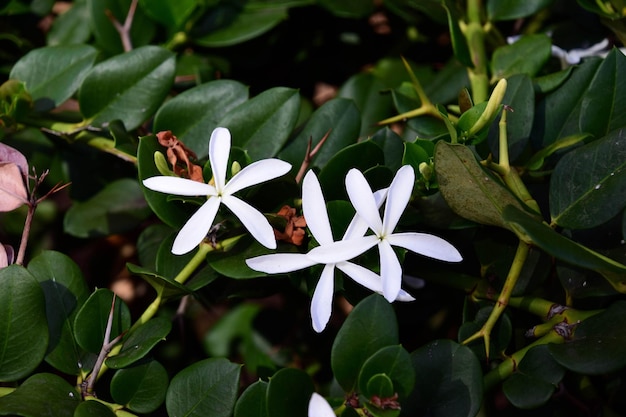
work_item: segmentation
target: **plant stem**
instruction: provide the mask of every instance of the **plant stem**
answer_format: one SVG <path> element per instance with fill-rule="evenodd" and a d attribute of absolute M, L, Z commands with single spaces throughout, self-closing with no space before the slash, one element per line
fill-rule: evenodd
<path fill-rule="evenodd" d="M 485 34 L 482 23 L 482 0 L 468 0 L 467 5 L 467 16 L 468 22 L 464 32 L 465 36 L 467 40 L 471 58 L 475 68 L 468 68 L 468 73 L 472 89 L 472 97 L 475 104 L 480 103 L 487 100 L 488 94 L 489 82 L 487 72 L 487 57 L 485 47 Z"/>
<path fill-rule="evenodd" d="M 23 265 L 30 232 L 33 219 L 37 204 L 31 196 L 30 202 L 28 204 L 28 209 L 23 231 L 17 256 L 15 263 L 19 265 Z"/>

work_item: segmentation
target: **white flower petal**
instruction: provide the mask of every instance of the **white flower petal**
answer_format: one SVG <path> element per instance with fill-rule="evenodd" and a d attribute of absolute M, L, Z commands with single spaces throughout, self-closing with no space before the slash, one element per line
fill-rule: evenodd
<path fill-rule="evenodd" d="M 310 170 L 303 179 L 302 186 L 302 199 L 303 211 L 307 225 L 316 240 L 322 245 L 333 243 L 333 238 L 325 203 L 320 184 L 314 172 Z"/>
<path fill-rule="evenodd" d="M 231 178 L 224 188 L 224 192 L 228 194 L 232 194 L 240 190 L 248 187 L 252 185 L 259 184 L 264 182 L 281 176 L 289 172 L 291 168 L 291 164 L 277 159 L 262 159 L 264 160 L 257 161 L 245 167 L 239 172 Z"/>
<path fill-rule="evenodd" d="M 387 241 L 392 245 L 401 247 L 422 255 L 436 259 L 451 262 L 461 262 L 462 256 L 455 247 L 443 239 L 433 235 L 422 233 L 407 232 L 394 234 L 387 237 Z"/>
<path fill-rule="evenodd" d="M 264 246 L 270 249 L 275 249 L 277 245 L 272 227 L 264 215 L 247 203 L 231 195 L 225 195 L 222 199 L 222 201 L 238 218 L 256 240 Z"/>
<path fill-rule="evenodd" d="M 313 393 L 309 402 L 308 409 L 308 417 L 336 417 L 334 412 L 332 408 L 324 398 L 320 395 L 316 393 Z"/>
<path fill-rule="evenodd" d="M 315 331 L 319 333 L 323 331 L 327 324 L 330 318 L 332 310 L 333 295 L 334 289 L 334 264 L 328 264 L 323 269 L 313 295 L 311 303 L 311 311 L 312 325 Z"/>
<path fill-rule="evenodd" d="M 409 165 L 404 165 L 397 172 L 389 188 L 386 205 L 385 206 L 383 221 L 383 233 L 387 235 L 392 233 L 396 226 L 409 201 L 413 189 L 415 177 L 413 168 Z"/>
<path fill-rule="evenodd" d="M 195 181 L 189 179 L 169 176 L 156 176 L 142 180 L 145 187 L 154 191 L 176 195 L 187 196 L 203 196 L 216 195 L 216 190 L 213 186 Z"/>
<path fill-rule="evenodd" d="M 341 262 L 336 264 L 336 267 L 349 276 L 352 280 L 374 292 L 382 293 L 382 282 L 380 276 L 372 271 L 361 266 L 350 262 Z"/>
<path fill-rule="evenodd" d="M 367 223 L 356 213 L 351 222 L 348 226 L 345 233 L 344 232 L 343 240 L 347 240 L 356 237 L 360 237 L 364 235 L 367 231 L 368 227 Z M 376 204 L 377 208 L 380 208 L 382 204 L 385 200 L 387 195 L 388 187 L 374 192 L 374 197 Z"/>
<path fill-rule="evenodd" d="M 395 301 L 408 302 L 415 301 L 415 298 L 405 291 L 401 289 Z"/>
<path fill-rule="evenodd" d="M 382 223 L 374 197 L 370 187 L 362 173 L 356 169 L 351 169 L 347 174 L 345 179 L 347 192 L 351 202 L 357 212 L 374 232 L 378 234 L 382 231 Z"/>
<path fill-rule="evenodd" d="M 172 249 L 172 253 L 178 255 L 186 254 L 199 245 L 206 236 L 214 220 L 220 204 L 220 199 L 217 197 L 210 197 L 194 214 L 187 222 L 179 232 L 175 239 Z"/>
<path fill-rule="evenodd" d="M 369 249 L 376 245 L 379 241 L 377 237 L 373 235 L 347 240 L 338 241 L 330 244 L 319 246 L 308 252 L 307 256 L 318 263 L 328 264 L 331 263 L 336 263 L 349 260 L 358 256 L 365 252 Z"/>
<path fill-rule="evenodd" d="M 316 262 L 312 260 L 304 254 L 294 253 L 280 253 L 274 254 L 262 255 L 254 258 L 246 259 L 246 264 L 254 270 L 271 274 L 291 272 L 306 268 L 316 264 Z"/>
<path fill-rule="evenodd" d="M 209 158 L 214 180 L 215 186 L 218 192 L 223 192 L 226 180 L 226 175 L 228 167 L 228 162 L 231 145 L 231 135 L 228 129 L 220 127 L 214 129 L 211 135 L 209 145 Z"/>
<path fill-rule="evenodd" d="M 380 259 L 381 275 L 383 290 L 383 295 L 387 300 L 389 302 L 393 302 L 398 296 L 401 287 L 402 271 L 400 263 L 390 244 L 384 240 L 378 244 Z"/>

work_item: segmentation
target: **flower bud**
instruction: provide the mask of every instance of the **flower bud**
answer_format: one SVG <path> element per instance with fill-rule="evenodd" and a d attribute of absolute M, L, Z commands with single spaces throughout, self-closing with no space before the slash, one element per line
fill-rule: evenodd
<path fill-rule="evenodd" d="M 154 159 L 155 165 L 160 174 L 166 176 L 175 176 L 174 172 L 170 169 L 167 161 L 163 153 L 159 151 L 155 151 L 154 155 Z"/>
<path fill-rule="evenodd" d="M 476 122 L 469 131 L 469 135 L 471 136 L 475 135 L 492 122 L 499 111 L 499 108 L 506 92 L 507 82 L 504 78 L 498 82 L 491 95 L 484 111 Z"/>

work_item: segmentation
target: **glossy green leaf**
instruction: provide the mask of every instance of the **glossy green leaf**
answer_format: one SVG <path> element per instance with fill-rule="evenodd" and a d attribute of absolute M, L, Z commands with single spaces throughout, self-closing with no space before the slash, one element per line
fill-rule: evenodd
<path fill-rule="evenodd" d="M 153 224 L 144 229 L 139 236 L 137 240 L 137 252 L 140 264 L 145 266 L 149 270 L 156 271 L 156 262 L 158 250 L 164 239 L 171 235 L 173 231 L 169 226 L 161 224 Z"/>
<path fill-rule="evenodd" d="M 89 25 L 84 23 L 89 20 L 89 11 L 86 0 L 80 0 L 72 3 L 70 9 L 57 17 L 54 21 L 47 35 L 47 44 L 51 46 L 87 43 L 91 34 L 91 29 Z"/>
<path fill-rule="evenodd" d="M 240 366 L 230 362 L 226 359 L 221 358 L 217 359 L 207 359 L 197 362 L 181 371 L 172 379 L 166 395 L 166 406 L 169 415 L 174 416 L 203 417 L 207 416 L 218 417 L 228 417 L 232 414 L 239 387 Z"/>
<path fill-rule="evenodd" d="M 509 20 L 513 20 L 527 17 L 532 15 L 551 4 L 553 0 L 511 0 L 507 1 L 497 0 L 489 0 L 487 3 L 487 12 L 490 20 L 494 21 Z"/>
<path fill-rule="evenodd" d="M 515 407 L 525 409 L 535 408 L 547 402 L 551 397 L 556 389 L 557 385 L 563 377 L 564 369 L 550 356 L 548 345 L 541 345 L 533 348 L 527 352 L 518 366 L 515 373 L 505 380 L 503 387 L 503 391 L 507 398 Z"/>
<path fill-rule="evenodd" d="M 229 355 L 232 342 L 237 338 L 244 337 L 252 331 L 252 323 L 254 319 L 260 311 L 260 307 L 255 304 L 242 304 L 237 306 L 223 316 L 220 320 L 206 335 L 203 342 L 205 348 L 210 355 L 216 357 L 224 357 Z"/>
<path fill-rule="evenodd" d="M 301 370 L 293 368 L 283 368 L 271 377 L 267 389 L 267 415 L 272 416 L 308 417 L 308 405 L 311 395 L 315 391 L 313 382 L 308 374 Z"/>
<path fill-rule="evenodd" d="M 140 0 L 139 4 L 143 11 L 150 17 L 163 25 L 171 32 L 181 26 L 193 11 L 198 3 L 198 0 L 162 0 L 158 1 Z"/>
<path fill-rule="evenodd" d="M 549 346 L 550 352 L 556 361 L 566 368 L 575 372 L 587 375 L 600 375 L 616 371 L 626 366 L 626 352 L 623 348 L 626 342 L 626 334 L 623 330 L 626 325 L 626 301 L 617 301 L 604 311 L 585 320 L 576 327 L 573 338 L 560 345 L 553 344 Z"/>
<path fill-rule="evenodd" d="M 614 48 L 599 66 L 595 75 L 581 101 L 581 108 L 580 129 L 585 132 L 589 132 L 597 137 L 603 136 L 614 129 L 621 128 L 626 125 L 626 88 L 622 76 L 626 70 L 626 58 L 622 52 Z"/>
<path fill-rule="evenodd" d="M 533 85 L 536 93 L 543 94 L 547 94 L 555 90 L 561 86 L 570 76 L 574 68 L 573 66 L 569 66 L 569 67 L 563 70 L 553 73 L 537 77 L 533 79 Z"/>
<path fill-rule="evenodd" d="M 100 352 L 104 340 L 106 327 L 114 296 L 113 292 L 104 288 L 95 290 L 83 305 L 76 316 L 74 326 L 76 340 L 79 346 L 89 352 L 96 353 Z M 111 341 L 120 334 L 130 328 L 130 314 L 127 306 L 122 300 L 116 297 L 115 302 L 114 314 L 110 336 Z"/>
<path fill-rule="evenodd" d="M 48 345 L 48 330 L 46 318 L 46 308 L 44 294 L 38 282 L 25 268 L 17 265 L 11 265 L 0 270 L 0 324 L 0 347 L 0 381 L 15 381 L 29 375 L 43 361 Z"/>
<path fill-rule="evenodd" d="M 351 77 L 343 84 L 338 92 L 338 97 L 352 99 L 355 103 L 361 115 L 361 127 L 360 136 L 365 137 L 373 133 L 377 130 L 377 123 L 393 115 L 391 97 L 387 94 L 382 94 L 386 87 L 382 81 L 377 77 L 370 73 L 360 73 Z"/>
<path fill-rule="evenodd" d="M 452 415 L 460 417 L 472 417 L 477 414 L 483 399 L 483 377 L 480 364 L 470 349 L 449 340 L 436 340 L 411 353 L 413 366 L 417 375 L 415 388 L 409 400 L 403 403 L 403 412 L 407 415 L 429 415 L 435 417 L 447 417 Z"/>
<path fill-rule="evenodd" d="M 76 202 L 69 209 L 64 219 L 64 228 L 65 232 L 74 236 L 84 238 L 121 233 L 131 230 L 136 227 L 150 215 L 151 211 L 145 201 L 141 187 L 135 179 L 120 179 L 108 185 L 97 194 L 85 202 Z"/>
<path fill-rule="evenodd" d="M 384 165 L 392 171 L 395 172 L 403 165 L 403 158 L 405 150 L 404 147 L 405 143 L 402 138 L 388 127 L 380 128 L 371 138 L 371 141 L 377 144 L 383 150 L 384 158 Z"/>
<path fill-rule="evenodd" d="M 215 80 L 187 90 L 168 101 L 159 109 L 154 118 L 154 132 L 169 130 L 189 148 L 195 152 L 200 159 L 208 155 L 208 144 L 211 133 L 218 125 L 219 121 L 236 107 L 248 100 L 248 87 L 236 81 L 230 80 Z"/>
<path fill-rule="evenodd" d="M 411 358 L 409 354 L 403 347 L 399 346 L 387 346 L 382 348 L 368 358 L 363 364 L 359 372 L 358 381 L 359 392 L 368 397 L 379 394 L 376 392 L 368 391 L 370 383 L 370 379 L 379 374 L 383 374 L 389 377 L 393 384 L 394 393 L 397 393 L 401 399 L 409 395 L 415 384 L 415 372 L 411 365 Z"/>
<path fill-rule="evenodd" d="M 458 61 L 468 68 L 473 68 L 474 66 L 469 49 L 467 39 L 460 27 L 459 22 L 460 18 L 455 12 L 454 14 L 455 9 L 451 9 L 447 6 L 445 1 L 442 1 L 442 5 L 446 10 L 448 21 L 448 26 L 452 44 L 454 55 Z"/>
<path fill-rule="evenodd" d="M 589 138 L 589 134 L 583 133 L 584 134 L 571 135 L 557 140 L 551 144 L 545 147 L 532 156 L 530 160 L 526 163 L 529 170 L 538 170 L 542 168 L 546 158 L 558 151 L 562 150 L 574 145 L 578 144 L 588 138 Z"/>
<path fill-rule="evenodd" d="M 182 271 L 193 258 L 197 251 L 195 250 L 183 255 L 175 255 L 171 253 L 172 248 L 175 237 L 175 233 L 171 233 L 162 240 L 156 258 L 156 272 L 163 277 L 167 277 L 172 280 Z M 197 286 L 199 280 L 207 284 L 217 278 L 217 274 L 208 266 L 199 266 L 196 270 L 186 282 L 187 287 L 194 290 L 199 288 L 190 285 L 192 280 Z"/>
<path fill-rule="evenodd" d="M 74 338 L 74 321 L 79 309 L 89 296 L 89 291 L 84 278 L 78 266 L 68 257 L 60 252 L 44 251 L 29 262 L 28 270 L 39 282 L 45 297 L 49 336 L 49 342 L 47 354 L 45 360 L 57 369 L 67 374 L 76 375 L 80 372 L 84 354 Z"/>
<path fill-rule="evenodd" d="M 626 128 L 621 128 L 610 133 L 606 136 L 587 145 L 576 149 L 566 154 L 558 163 L 551 178 L 550 187 L 550 213 L 552 222 L 560 226 L 572 229 L 587 229 L 601 224 L 609 220 L 622 211 L 626 204 Z"/>
<path fill-rule="evenodd" d="M 542 148 L 555 142 L 557 139 L 581 133 L 579 123 L 581 115 L 581 105 L 583 97 L 602 60 L 594 57 L 585 59 L 579 66 L 574 68 L 570 76 L 562 86 L 546 96 L 543 100 L 538 103 L 536 110 L 532 134 L 533 142 L 537 148 Z"/>
<path fill-rule="evenodd" d="M 551 40 L 547 35 L 539 34 L 533 35 L 525 35 L 516 42 L 512 44 L 500 47 L 494 52 L 491 65 L 494 79 L 508 78 L 515 74 L 525 74 L 531 77 L 535 76 L 546 63 L 551 55 Z"/>
<path fill-rule="evenodd" d="M 290 141 L 278 155 L 279 158 L 292 164 L 292 174 L 296 174 L 304 160 L 309 140 L 311 140 L 311 149 L 315 148 L 323 137 L 330 131 L 329 135 L 310 163 L 309 167 L 322 169 L 334 155 L 346 147 L 357 142 L 361 126 L 360 114 L 352 100 L 336 98 L 327 102 L 315 111 L 296 137 Z"/>
<path fill-rule="evenodd" d="M 361 301 L 350 314 L 341 328 L 334 341 L 331 353 L 331 365 L 336 379 L 346 392 L 355 388 L 360 370 L 369 357 L 382 348 L 398 344 L 398 330 L 396 318 L 393 309 L 387 301 L 379 295 L 373 294 Z"/>
<path fill-rule="evenodd" d="M 108 406 L 104 404 L 97 401 L 84 401 L 79 404 L 76 408 L 74 412 L 73 417 L 115 417 L 116 415 Z"/>
<path fill-rule="evenodd" d="M 357 19 L 364 18 L 372 14 L 375 6 L 374 2 L 355 0 L 319 0 L 320 5 L 328 10 L 333 14 L 339 17 Z"/>
<path fill-rule="evenodd" d="M 267 389 L 268 383 L 262 380 L 258 380 L 247 387 L 238 399 L 235 406 L 234 413 L 234 417 L 269 417 L 267 409 Z"/>
<path fill-rule="evenodd" d="M 175 68 L 175 57 L 173 53 L 163 48 L 155 46 L 145 46 L 111 58 L 95 66 L 88 74 L 84 80 L 79 91 L 78 98 L 82 114 L 87 119 L 94 125 L 102 125 L 116 119 L 122 120 L 127 130 L 135 129 L 151 116 L 158 108 L 167 95 L 174 80 Z"/>
<path fill-rule="evenodd" d="M 326 165 L 319 175 L 319 179 L 327 201 L 338 199 L 343 199 L 347 200 L 347 195 L 345 189 L 345 185 L 342 180 L 340 185 L 337 179 L 344 179 L 348 171 L 352 168 L 357 168 L 362 171 L 366 171 L 369 168 L 385 164 L 384 155 L 382 149 L 372 141 L 364 141 L 344 148 L 335 155 Z"/>
<path fill-rule="evenodd" d="M 189 289 L 172 279 L 169 279 L 158 274 L 148 269 L 128 263 L 127 268 L 131 273 L 139 276 L 150 284 L 155 289 L 156 293 L 162 297 L 165 300 L 182 296 L 191 293 Z"/>
<path fill-rule="evenodd" d="M 13 392 L 0 398 L 0 414 L 5 415 L 17 415 L 25 417 L 73 417 L 74 411 L 80 402 L 80 394 L 60 376 L 47 373 L 40 373 L 31 376 L 25 381 Z"/>
<path fill-rule="evenodd" d="M 254 1 L 250 5 L 246 5 L 242 11 L 238 11 L 233 21 L 225 27 L 216 30 L 203 36 L 195 38 L 194 41 L 200 45 L 207 47 L 224 47 L 238 44 L 257 37 L 272 29 L 282 21 L 287 18 L 287 9 L 282 7 L 276 7 L 258 8 L 254 7 Z"/>
<path fill-rule="evenodd" d="M 402 161 L 402 165 L 411 165 L 416 173 L 419 173 L 419 165 L 422 163 L 427 163 L 431 160 L 426 150 L 424 150 L 418 143 L 404 142 L 404 153 Z"/>
<path fill-rule="evenodd" d="M 157 361 L 149 361 L 127 368 L 118 370 L 114 375 L 110 384 L 111 395 L 116 403 L 125 405 L 129 410 L 139 413 L 150 413 L 156 410 L 163 402 L 165 398 L 169 380 L 166 369 Z"/>
<path fill-rule="evenodd" d="M 598 253 L 563 236 L 544 223 L 539 222 L 517 208 L 512 206 L 507 206 L 502 213 L 505 221 L 516 224 L 530 239 L 536 245 L 551 255 L 570 264 L 598 272 L 606 278 L 616 290 L 622 293 L 626 292 L 626 266 Z"/>
<path fill-rule="evenodd" d="M 233 109 L 220 120 L 218 125 L 230 129 L 232 137 L 232 145 L 245 149 L 253 160 L 257 160 L 275 156 L 282 147 L 294 127 L 297 120 L 300 107 L 300 98 L 298 90 L 282 87 L 275 87 L 263 92 Z"/>
<path fill-rule="evenodd" d="M 117 21 L 123 24 L 130 8 L 131 0 L 87 0 L 90 21 L 82 23 L 90 26 L 93 32 L 97 45 L 109 55 L 119 54 L 125 51 L 124 50 L 120 36 L 107 14 L 107 10 L 114 16 Z M 155 27 L 154 22 L 149 19 L 143 11 L 141 7 L 138 7 L 135 12 L 130 30 L 130 39 L 133 47 L 136 48 L 143 46 L 150 42 L 155 32 Z"/>
<path fill-rule="evenodd" d="M 394 384 L 390 377 L 383 373 L 379 373 L 381 374 L 376 374 L 370 377 L 366 384 L 365 388 L 361 391 L 368 397 L 376 396 L 380 398 L 388 398 L 393 396 L 395 392 Z M 410 362 L 410 356 L 409 359 Z"/>
<path fill-rule="evenodd" d="M 122 346 L 120 351 L 117 355 L 108 357 L 105 363 L 108 367 L 117 369 L 126 367 L 145 357 L 152 349 L 156 344 L 165 339 L 171 329 L 171 321 L 163 317 L 154 317 L 131 332 L 122 339 Z"/>
<path fill-rule="evenodd" d="M 505 206 L 512 205 L 522 209 L 522 205 L 513 194 L 488 172 L 483 169 L 470 149 L 462 145 L 453 145 L 440 141 L 435 148 L 435 169 L 440 190 L 444 198 L 452 210 L 459 215 L 469 220 L 482 224 L 493 225 L 505 228 L 510 228 L 502 218 L 502 212 Z"/>
<path fill-rule="evenodd" d="M 76 92 L 96 60 L 98 51 L 90 45 L 80 45 L 53 46 L 36 49 L 27 54 L 18 61 L 11 70 L 10 78 L 17 79 L 25 83 L 28 91 L 34 100 L 44 100 L 50 102 L 43 105 L 49 109 L 56 107 L 63 103 Z"/>
<path fill-rule="evenodd" d="M 206 258 L 211 268 L 216 272 L 227 277 L 237 279 L 246 279 L 266 276 L 266 274 L 249 268 L 244 260 L 254 257 L 271 253 L 274 253 L 255 241 L 244 238 L 233 248 L 227 252 L 211 254 Z"/>

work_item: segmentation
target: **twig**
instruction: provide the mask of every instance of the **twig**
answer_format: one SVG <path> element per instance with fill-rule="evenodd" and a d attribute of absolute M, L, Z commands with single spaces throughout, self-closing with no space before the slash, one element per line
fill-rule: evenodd
<path fill-rule="evenodd" d="M 129 10 L 123 25 L 119 22 L 110 10 L 104 10 L 107 16 L 114 26 L 118 32 L 120 36 L 124 51 L 127 52 L 131 51 L 133 49 L 130 35 L 130 31 L 138 4 L 138 0 L 132 0 L 130 5 Z"/>
<path fill-rule="evenodd" d="M 332 129 L 329 129 L 316 146 L 313 150 L 311 150 L 312 142 L 312 138 L 309 138 L 305 155 L 301 166 L 295 178 L 296 183 L 300 183 L 307 169 L 312 161 L 313 157 L 317 154 L 331 133 Z"/>

